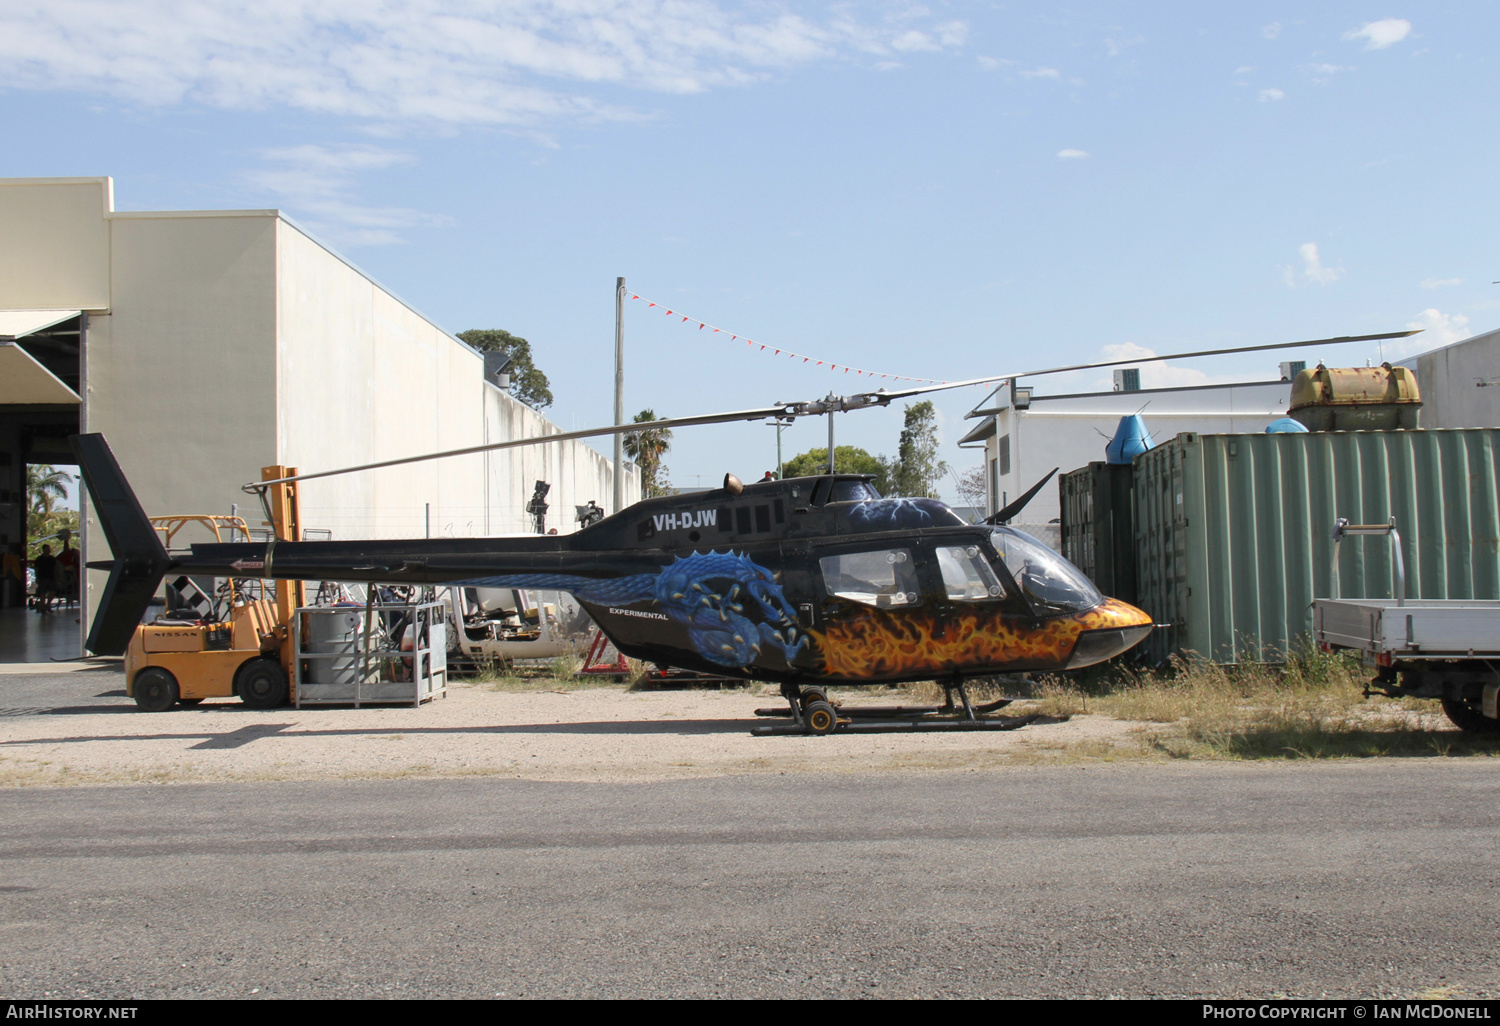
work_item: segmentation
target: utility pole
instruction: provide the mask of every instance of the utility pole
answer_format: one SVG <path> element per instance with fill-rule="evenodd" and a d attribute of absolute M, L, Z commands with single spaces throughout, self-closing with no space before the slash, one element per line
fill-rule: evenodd
<path fill-rule="evenodd" d="M 784 427 L 791 425 L 794 421 L 777 417 L 770 422 L 776 427 L 777 462 L 776 467 L 777 480 L 785 478 L 782 444 L 782 431 Z"/>
<path fill-rule="evenodd" d="M 616 318 L 615 333 L 615 381 L 614 404 L 615 422 L 617 426 L 624 424 L 624 355 L 623 314 L 625 294 L 625 278 L 617 277 L 615 307 Z M 613 505 L 611 513 L 618 513 L 623 509 L 625 496 L 623 463 L 624 457 L 623 434 L 617 432 L 614 436 Z"/>

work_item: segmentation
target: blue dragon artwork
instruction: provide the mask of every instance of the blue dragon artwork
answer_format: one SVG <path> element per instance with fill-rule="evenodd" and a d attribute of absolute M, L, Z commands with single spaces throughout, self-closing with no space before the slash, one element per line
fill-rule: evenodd
<path fill-rule="evenodd" d="M 455 586 L 554 589 L 570 592 L 582 601 L 600 605 L 620 605 L 653 600 L 669 619 L 685 626 L 694 649 L 707 660 L 724 667 L 745 667 L 753 663 L 764 647 L 775 648 L 790 663 L 810 640 L 799 629 L 795 612 L 771 572 L 740 552 L 707 552 L 678 558 L 655 574 L 642 574 L 606 579 L 563 574 L 516 574 L 455 582 Z M 764 619 L 757 621 L 750 618 L 757 610 Z"/>

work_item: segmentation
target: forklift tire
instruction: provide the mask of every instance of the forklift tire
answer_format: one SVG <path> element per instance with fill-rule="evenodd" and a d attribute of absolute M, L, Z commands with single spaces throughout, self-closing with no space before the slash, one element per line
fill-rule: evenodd
<path fill-rule="evenodd" d="M 1483 715 L 1476 702 L 1466 700 L 1443 698 L 1442 703 L 1443 710 L 1450 720 L 1464 732 L 1476 734 L 1493 734 L 1500 733 L 1500 720 L 1491 719 Z"/>
<path fill-rule="evenodd" d="M 148 667 L 139 671 L 134 678 L 133 689 L 134 700 L 141 710 L 151 712 L 169 711 L 179 700 L 179 686 L 174 676 L 168 671 L 160 667 Z"/>
<path fill-rule="evenodd" d="M 248 707 L 258 709 L 270 709 L 284 705 L 288 698 L 288 681 L 284 670 L 276 660 L 265 658 L 257 658 L 248 661 L 240 667 L 235 676 L 235 688 L 242 702 Z"/>

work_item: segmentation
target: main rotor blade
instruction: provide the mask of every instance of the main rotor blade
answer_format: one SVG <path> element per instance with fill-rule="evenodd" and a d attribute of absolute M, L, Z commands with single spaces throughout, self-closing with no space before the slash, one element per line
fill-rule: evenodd
<path fill-rule="evenodd" d="M 893 391 L 878 390 L 846 397 L 830 395 L 824 399 L 805 402 L 781 403 L 765 408 L 608 426 L 499 442 L 330 470 L 247 484 L 241 489 L 252 494 L 262 492 L 271 485 L 309 480 L 418 462 L 538 444 L 645 431 L 777 418 L 820 415 L 886 405 L 893 401 L 921 394 L 1011 379 L 1166 360 L 1401 338 L 1419 333 L 1422 329 L 1408 331 L 1207 350 L 1101 361 L 1042 369 L 1006 373 L 948 383 Z"/>
<path fill-rule="evenodd" d="M 787 407 L 783 405 L 759 409 L 621 424 L 484 444 L 465 448 L 400 458 L 345 468 L 304 474 L 267 481 L 253 482 L 242 486 L 242 490 L 253 494 L 262 491 L 272 485 L 314 479 L 456 456 L 473 454 L 509 448 L 594 437 L 680 427 L 700 426 L 787 416 Z"/>
<path fill-rule="evenodd" d="M 955 382 L 877 393 L 889 401 L 924 393 L 1007 380 L 1013 378 L 1032 377 L 1083 370 L 1142 363 L 1240 353 L 1402 338 L 1420 333 L 1424 328 L 1398 332 L 1353 336 L 1343 336 L 1302 341 L 1216 349 L 1102 361 L 1043 369 L 1001 374 Z"/>

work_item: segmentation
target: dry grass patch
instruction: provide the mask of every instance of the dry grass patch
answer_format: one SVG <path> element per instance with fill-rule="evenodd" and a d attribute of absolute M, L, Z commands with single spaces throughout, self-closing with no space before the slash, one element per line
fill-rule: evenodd
<path fill-rule="evenodd" d="M 1436 701 L 1363 696 L 1368 671 L 1347 656 L 1313 653 L 1296 655 L 1284 664 L 1225 665 L 1177 660 L 1164 672 L 1118 670 L 1086 681 L 1044 680 L 1037 685 L 1038 704 L 1150 724 L 1139 733 L 1144 751 L 1170 758 L 1279 759 L 1404 756 L 1500 755 L 1500 739 L 1461 733 L 1445 719 Z"/>

